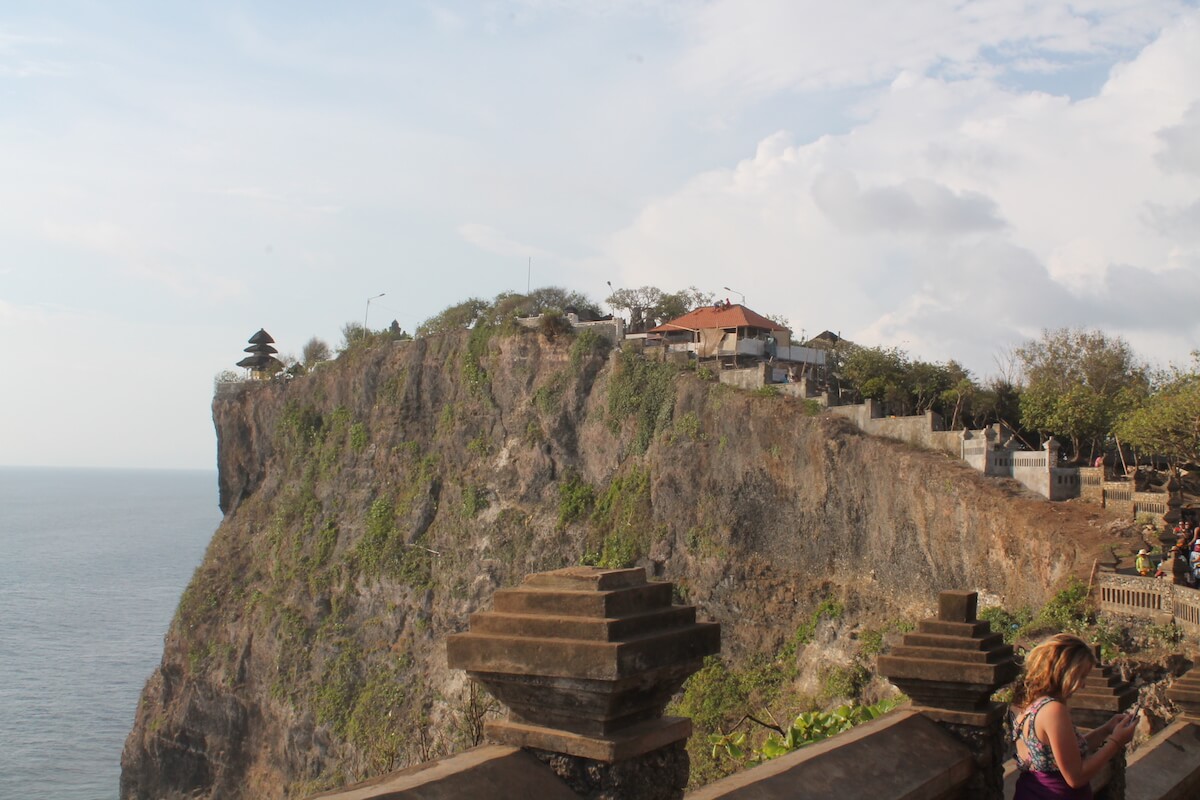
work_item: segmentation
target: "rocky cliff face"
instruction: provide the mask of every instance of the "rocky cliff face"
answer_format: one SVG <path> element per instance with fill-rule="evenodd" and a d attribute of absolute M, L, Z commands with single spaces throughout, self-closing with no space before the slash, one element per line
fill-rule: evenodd
<path fill-rule="evenodd" d="M 497 587 L 516 584 L 525 573 L 579 563 L 646 566 L 723 625 L 725 654 L 733 663 L 777 650 L 824 598 L 836 597 L 846 609 L 835 638 L 869 621 L 925 615 L 941 588 L 975 588 L 1012 604 L 1040 602 L 1063 576 L 1090 568 L 1097 512 L 1075 504 L 1053 506 L 972 471 L 952 459 L 865 436 L 839 418 L 809 416 L 795 401 L 746 393 L 608 348 L 591 336 L 496 335 L 481 328 L 468 334 L 360 347 L 296 381 L 245 385 L 214 398 L 223 521 L 183 598 L 166 639 L 162 663 L 146 685 L 122 759 L 122 798 L 298 797 L 474 744 L 487 702 L 445 667 L 444 635 L 465 629 L 468 613 L 484 605 Z"/>

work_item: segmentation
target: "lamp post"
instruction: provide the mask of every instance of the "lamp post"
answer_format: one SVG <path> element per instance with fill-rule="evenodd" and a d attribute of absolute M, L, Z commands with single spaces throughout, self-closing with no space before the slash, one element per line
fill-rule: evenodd
<path fill-rule="evenodd" d="M 731 287 L 726 286 L 722 287 L 727 291 L 737 294 L 741 297 L 741 304 L 745 306 L 745 294 L 737 290 L 732 289 Z"/>
<path fill-rule="evenodd" d="M 385 296 L 386 293 L 380 293 L 380 294 L 367 298 L 366 303 L 366 309 L 364 313 L 364 321 L 363 325 L 364 333 L 364 337 L 368 331 L 367 324 L 370 302 L 375 299 Z"/>

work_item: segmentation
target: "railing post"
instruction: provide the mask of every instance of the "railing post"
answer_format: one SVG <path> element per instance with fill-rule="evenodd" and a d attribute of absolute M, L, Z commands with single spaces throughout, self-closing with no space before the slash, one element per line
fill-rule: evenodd
<path fill-rule="evenodd" d="M 902 644 L 878 659 L 878 671 L 912 698 L 915 708 L 940 725 L 969 748 L 974 755 L 976 770 L 964 796 L 981 800 L 1003 800 L 1003 760 L 1006 749 L 1003 722 L 1006 706 L 990 699 L 995 690 L 1015 679 L 1018 673 L 1011 646 L 1004 644 L 1000 635 L 991 632 L 989 623 L 977 619 L 978 593 L 963 591 L 946 591 L 938 596 L 938 618 L 921 621 L 916 632 L 904 635 Z"/>
<path fill-rule="evenodd" d="M 1175 680 L 1166 693 L 1168 698 L 1180 708 L 1181 716 L 1184 720 L 1200 725 L 1200 670 L 1193 666 L 1190 670 Z M 1200 654 L 1193 653 L 1191 657 L 1193 664 L 1200 663 Z"/>
<path fill-rule="evenodd" d="M 1073 719 L 1079 727 L 1091 730 L 1104 724 L 1114 715 L 1131 707 L 1137 697 L 1137 691 L 1129 682 L 1125 681 L 1108 665 L 1101 662 L 1101 649 L 1097 644 L 1094 648 L 1094 654 L 1099 666 L 1093 669 L 1084 685 L 1069 701 Z M 1107 783 L 1096 796 L 1097 800 L 1123 800 L 1125 796 L 1126 755 L 1122 751 L 1109 762 Z"/>
<path fill-rule="evenodd" d="M 484 734 L 495 743 L 524 748 L 552 768 L 578 795 L 599 800 L 679 800 L 687 783 L 689 767 L 685 743 L 691 732 L 691 720 L 662 716 L 666 703 L 687 677 L 700 668 L 704 657 L 720 652 L 720 625 L 695 622 L 694 606 L 672 606 L 672 583 L 648 583 L 643 569 L 611 570 L 577 567 L 528 576 L 520 587 L 495 592 L 494 611 L 472 614 L 469 632 L 448 637 L 448 666 L 464 669 L 510 710 L 508 720 L 487 722 Z"/>

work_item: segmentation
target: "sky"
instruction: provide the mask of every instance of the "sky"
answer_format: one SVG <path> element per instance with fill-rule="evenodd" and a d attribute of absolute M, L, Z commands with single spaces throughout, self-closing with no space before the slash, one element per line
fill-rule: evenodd
<path fill-rule="evenodd" d="M 957 359 L 985 379 L 1015 346 L 1049 328 L 1085 326 L 1125 337 L 1149 362 L 1185 363 L 1200 334 L 1200 8 L 1195 0 L 942 0 L 810 2 L 806 0 L 510 0 L 506 2 L 156 2 L 5 0 L 0 12 L 0 464 L 213 469 L 217 450 L 211 416 L 212 378 L 241 359 L 249 337 L 262 326 L 292 355 L 314 335 L 336 346 L 347 321 L 382 328 L 395 318 L 406 329 L 465 298 L 554 284 L 603 299 L 613 287 L 699 288 L 789 320 L 799 335 L 830 329 L 859 343 L 897 346 L 928 360 Z"/>

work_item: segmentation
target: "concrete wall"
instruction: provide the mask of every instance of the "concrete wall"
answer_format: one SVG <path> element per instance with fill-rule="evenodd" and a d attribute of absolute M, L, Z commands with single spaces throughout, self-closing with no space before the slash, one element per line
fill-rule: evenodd
<path fill-rule="evenodd" d="M 770 382 L 768 378 L 770 366 L 765 362 L 760 362 L 751 367 L 735 369 L 719 369 L 718 374 L 720 383 L 743 389 L 752 390 L 760 388 Z"/>
<path fill-rule="evenodd" d="M 456 755 L 421 764 L 358 784 L 315 796 L 329 800 L 449 800 L 464 798 L 492 798 L 496 800 L 578 800 L 578 796 L 550 769 L 531 755 L 517 748 L 492 745 L 475 748 Z"/>
<path fill-rule="evenodd" d="M 616 318 L 608 320 L 586 321 L 580 321 L 577 315 L 569 314 L 565 317 L 571 324 L 575 331 L 592 330 L 607 339 L 614 344 L 618 344 L 625 339 L 625 328 L 624 319 Z M 516 320 L 517 324 L 525 328 L 536 329 L 541 323 L 541 315 L 530 317 L 523 317 Z"/>
<path fill-rule="evenodd" d="M 583 330 L 591 330 L 604 337 L 614 344 L 618 344 L 625 339 L 625 327 L 624 320 L 620 318 L 615 318 L 611 320 L 585 321 L 579 321 L 575 314 L 568 315 L 576 331 Z"/>
<path fill-rule="evenodd" d="M 936 724 L 917 712 L 897 711 L 832 738 L 809 746 L 704 787 L 686 796 L 686 800 L 783 800 L 787 798 L 873 798 L 880 800 L 891 798 L 928 798 L 955 797 L 975 771 L 971 752 Z"/>
<path fill-rule="evenodd" d="M 1156 735 L 1152 741 L 1153 746 L 1142 746 L 1130 757 L 1127 765 L 1125 800 L 1192 800 L 1200 796 L 1200 726 L 1190 721 L 1176 721 Z"/>
<path fill-rule="evenodd" d="M 936 412 L 928 411 L 923 415 L 898 417 L 883 417 L 881 405 L 873 399 L 867 399 L 864 403 L 829 407 L 829 412 L 848 419 L 865 432 L 872 435 L 899 440 L 927 449 L 940 450 L 956 457 L 961 457 L 962 431 L 945 431 L 942 419 Z"/>

